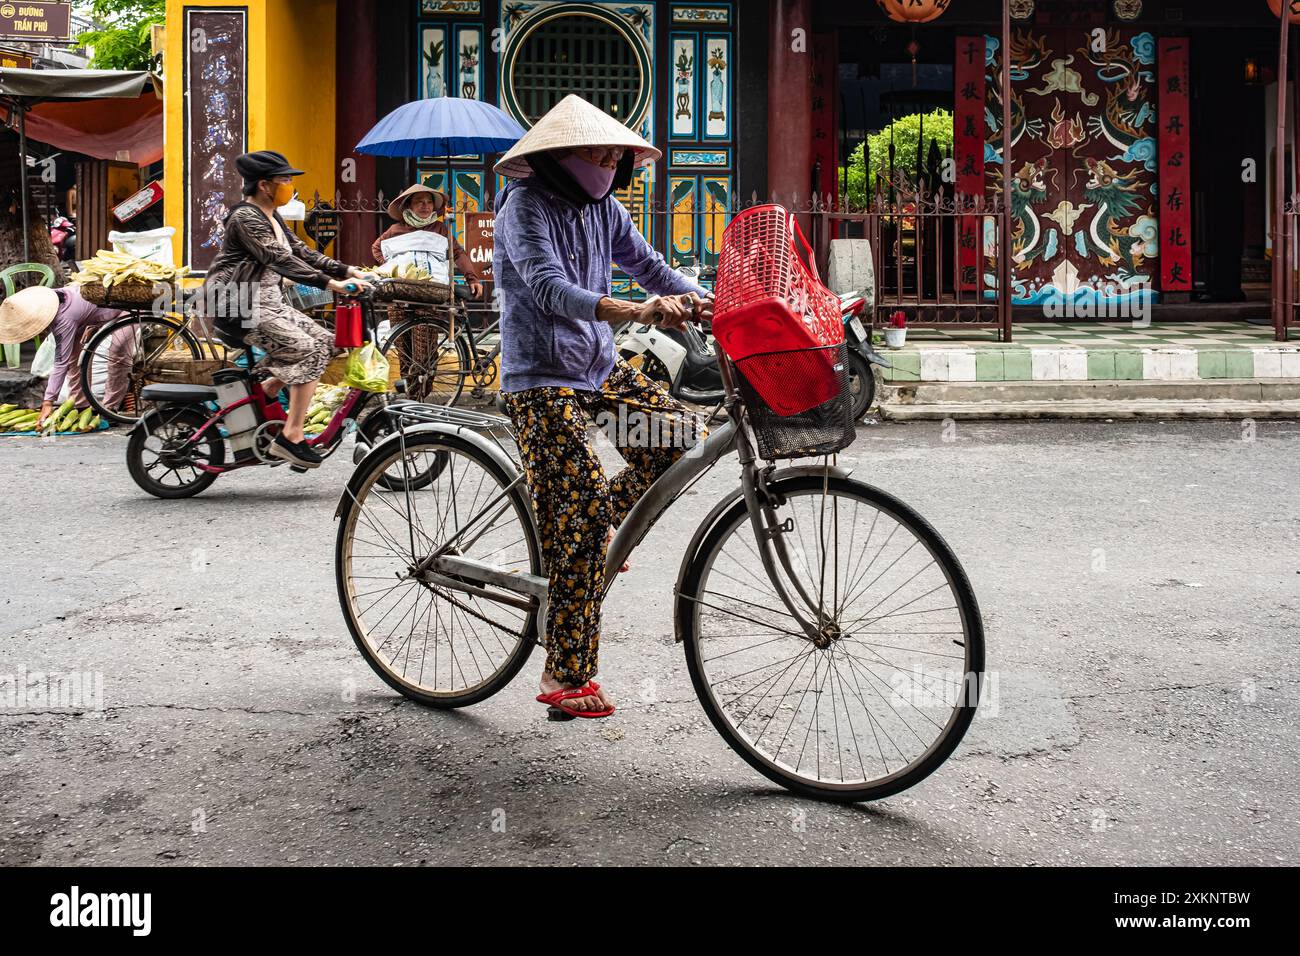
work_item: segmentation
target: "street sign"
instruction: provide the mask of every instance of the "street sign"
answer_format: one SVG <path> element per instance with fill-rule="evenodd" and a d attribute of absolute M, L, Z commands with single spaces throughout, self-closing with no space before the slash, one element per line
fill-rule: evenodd
<path fill-rule="evenodd" d="M 162 199 L 163 189 L 160 181 L 154 181 L 142 189 L 130 196 L 119 204 L 113 210 L 113 214 L 118 221 L 124 223 L 133 218 Z"/>
<path fill-rule="evenodd" d="M 28 69 L 32 68 L 32 59 L 30 55 L 25 53 L 4 49 L 0 49 L 0 68 L 13 69 L 13 68 Z"/>
<path fill-rule="evenodd" d="M 0 3 L 0 37 L 15 39 L 65 42 L 71 40 L 71 19 L 70 2 L 7 2 Z"/>
<path fill-rule="evenodd" d="M 493 212 L 471 212 L 465 214 L 465 239 L 463 245 L 471 260 L 475 265 L 484 279 L 490 279 L 492 275 L 492 266 L 494 242 L 493 238 L 495 217 Z"/>
<path fill-rule="evenodd" d="M 323 202 L 313 207 L 307 214 L 304 223 L 304 227 L 307 233 L 315 242 L 319 251 L 323 251 L 337 236 L 339 225 L 339 213 L 327 203 Z"/>

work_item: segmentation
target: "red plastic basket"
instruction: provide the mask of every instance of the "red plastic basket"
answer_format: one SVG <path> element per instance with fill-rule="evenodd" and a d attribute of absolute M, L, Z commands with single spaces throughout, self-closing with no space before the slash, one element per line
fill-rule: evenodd
<path fill-rule="evenodd" d="M 724 232 L 716 279 L 713 334 L 726 355 L 738 364 L 754 355 L 818 350 L 798 363 L 801 371 L 797 384 L 778 375 L 753 376 L 750 381 L 759 395 L 780 414 L 793 415 L 833 398 L 841 386 L 829 347 L 844 343 L 844 327 L 837 298 L 821 284 L 809 245 L 792 214 L 779 205 L 767 204 L 746 209 L 733 218 Z M 797 237 L 808 260 L 806 264 L 795 244 Z"/>

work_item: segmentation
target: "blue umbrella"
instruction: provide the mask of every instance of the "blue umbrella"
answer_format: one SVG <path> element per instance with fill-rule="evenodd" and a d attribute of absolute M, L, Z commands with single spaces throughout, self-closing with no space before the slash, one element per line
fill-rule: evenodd
<path fill-rule="evenodd" d="M 508 150 L 526 132 L 517 122 L 499 108 L 480 100 L 458 97 L 437 97 L 410 102 L 389 113 L 370 130 L 356 147 L 359 152 L 389 157 L 431 157 L 500 152 Z"/>

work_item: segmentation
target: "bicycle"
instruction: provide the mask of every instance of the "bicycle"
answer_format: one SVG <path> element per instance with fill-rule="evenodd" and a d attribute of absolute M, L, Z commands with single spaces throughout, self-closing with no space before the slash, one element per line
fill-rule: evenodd
<path fill-rule="evenodd" d="M 126 310 L 127 314 L 98 327 L 84 343 L 79 362 L 83 393 L 94 412 L 111 423 L 131 425 L 137 423 L 152 406 L 142 393 L 151 384 L 175 383 L 180 379 L 206 374 L 229 364 L 227 349 L 215 343 L 187 304 L 197 293 L 189 291 L 180 305 L 179 314 L 148 311 L 140 308 Z M 124 378 L 127 386 L 121 406 L 111 408 L 103 400 L 112 380 Z"/>
<path fill-rule="evenodd" d="M 777 466 L 778 460 L 837 451 L 853 439 L 842 344 L 836 354 L 839 392 L 830 402 L 794 417 L 775 415 L 735 363 L 719 356 L 728 420 L 663 473 L 628 514 L 607 549 L 605 599 L 624 560 L 673 503 L 732 451 L 740 464 L 740 484 L 713 507 L 687 543 L 675 585 L 674 628 L 701 706 L 725 741 L 760 774 L 796 793 L 841 803 L 885 797 L 914 785 L 938 768 L 962 740 L 977 707 L 984 665 L 983 624 L 968 578 L 948 544 L 916 511 L 889 493 L 859 481 L 827 456 L 820 463 Z M 381 679 L 406 698 L 436 708 L 462 708 L 492 697 L 519 673 L 544 629 L 548 585 L 536 523 L 521 469 L 502 439 L 512 437 L 508 418 L 405 400 L 388 407 L 393 431 L 360 461 L 337 506 L 336 583 L 345 623 L 358 649 Z M 384 476 L 414 468 L 434 478 L 418 488 L 407 482 L 389 493 Z"/>
<path fill-rule="evenodd" d="M 458 307 L 452 302 L 435 317 L 419 314 L 396 323 L 383 344 L 384 352 L 394 351 L 401 356 L 407 395 L 414 400 L 452 407 L 461 400 L 466 384 L 470 383 L 472 398 L 482 399 L 497 380 L 497 359 L 500 353 L 499 313 L 487 326 L 476 328 L 475 318 L 491 310 L 484 308 Z M 459 287 L 455 287 L 455 298 L 466 299 L 468 295 Z"/>

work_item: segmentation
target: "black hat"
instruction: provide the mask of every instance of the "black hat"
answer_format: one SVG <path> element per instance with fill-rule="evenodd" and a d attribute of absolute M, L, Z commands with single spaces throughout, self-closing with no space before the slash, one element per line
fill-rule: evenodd
<path fill-rule="evenodd" d="M 244 179 L 246 184 L 283 175 L 297 176 L 302 175 L 304 171 L 291 167 L 285 155 L 268 149 L 243 154 L 236 158 L 235 164 L 239 173 Z"/>

